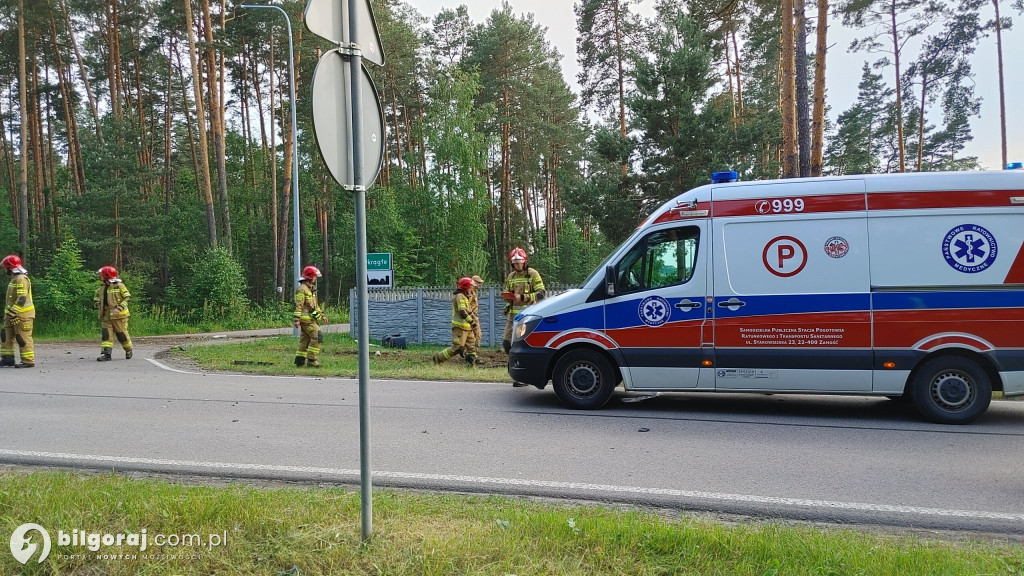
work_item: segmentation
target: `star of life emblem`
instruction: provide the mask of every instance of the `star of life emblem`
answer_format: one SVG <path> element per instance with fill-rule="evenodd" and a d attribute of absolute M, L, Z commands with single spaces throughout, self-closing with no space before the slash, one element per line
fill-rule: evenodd
<path fill-rule="evenodd" d="M 998 253 L 997 243 L 993 234 L 985 228 L 974 224 L 963 224 L 950 230 L 945 236 L 942 243 L 942 252 L 947 263 L 955 270 L 966 273 L 978 273 L 990 267 L 994 262 Z"/>
<path fill-rule="evenodd" d="M 649 296 L 641 301 L 638 311 L 639 317 L 647 326 L 657 327 L 667 322 L 670 316 L 671 308 L 667 300 L 659 296 Z"/>

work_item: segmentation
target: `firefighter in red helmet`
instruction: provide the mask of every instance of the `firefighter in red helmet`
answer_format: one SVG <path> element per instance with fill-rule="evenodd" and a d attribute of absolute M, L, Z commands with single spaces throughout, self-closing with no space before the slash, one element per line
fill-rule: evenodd
<path fill-rule="evenodd" d="M 502 296 L 507 302 L 504 311 L 507 318 L 502 344 L 504 351 L 508 353 L 511 346 L 511 335 L 515 316 L 528 306 L 542 300 L 546 293 L 544 284 L 540 274 L 534 269 L 529 267 L 526 253 L 522 248 L 516 247 L 509 254 L 508 258 L 513 270 L 507 275 Z"/>
<path fill-rule="evenodd" d="M 94 300 L 94 305 L 98 310 L 98 316 L 101 321 L 101 354 L 96 361 L 111 361 L 113 343 L 111 339 L 116 338 L 124 350 L 126 360 L 132 358 L 133 352 L 132 342 L 128 332 L 128 323 L 130 315 L 128 304 L 131 294 L 118 275 L 118 271 L 112 266 L 103 266 L 97 271 L 102 283 L 95 293 Z"/>
<path fill-rule="evenodd" d="M 474 290 L 474 281 L 469 277 L 463 277 L 458 280 L 452 299 L 452 346 L 436 354 L 432 358 L 434 364 L 440 364 L 461 353 L 463 354 L 466 364 L 472 368 L 476 368 L 477 364 L 478 343 L 475 332 L 479 320 L 470 308 L 470 299 Z"/>
<path fill-rule="evenodd" d="M 5 257 L 0 264 L 11 278 L 8 284 L 3 328 L 0 334 L 0 366 L 23 368 L 35 367 L 34 342 L 32 337 L 35 312 L 32 296 L 31 282 L 23 265 L 22 260 L 18 255 L 13 254 Z M 20 351 L 20 363 L 15 364 L 14 347 L 16 342 Z"/>
<path fill-rule="evenodd" d="M 295 295 L 295 309 L 293 315 L 293 325 L 301 330 L 299 346 L 295 356 L 295 363 L 296 367 L 307 366 L 316 368 L 321 366 L 318 359 L 322 344 L 323 336 L 320 330 L 320 325 L 328 322 L 319 305 L 317 295 L 317 279 L 323 275 L 317 267 L 310 265 L 303 269 Z"/>

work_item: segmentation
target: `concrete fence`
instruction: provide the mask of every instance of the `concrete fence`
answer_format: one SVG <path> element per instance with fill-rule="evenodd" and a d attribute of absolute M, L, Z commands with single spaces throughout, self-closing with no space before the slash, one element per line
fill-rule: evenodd
<path fill-rule="evenodd" d="M 454 290 L 450 287 L 432 287 L 428 288 L 368 288 L 369 339 L 378 341 L 387 335 L 400 334 L 410 343 L 451 344 L 452 297 Z M 482 346 L 500 346 L 507 318 L 501 314 L 505 304 L 500 295 L 501 289 L 495 286 L 484 286 L 479 289 L 479 315 L 482 333 Z M 356 290 L 351 288 L 349 301 L 350 323 L 350 334 L 358 335 L 357 300 Z M 566 291 L 568 287 L 547 287 L 547 296 Z"/>

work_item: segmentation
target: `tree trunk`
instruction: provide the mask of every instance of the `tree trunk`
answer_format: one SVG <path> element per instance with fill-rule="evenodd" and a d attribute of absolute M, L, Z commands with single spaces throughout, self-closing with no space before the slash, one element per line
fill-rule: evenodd
<path fill-rule="evenodd" d="M 75 37 L 72 25 L 64 0 L 60 0 L 60 4 L 65 24 L 77 62 L 84 90 L 85 90 L 94 122 L 98 141 L 102 144 L 104 142 L 101 123 L 96 102 L 83 61 L 81 53 Z"/>
<path fill-rule="evenodd" d="M 809 90 L 807 72 L 808 73 L 806 43 L 807 43 L 806 30 L 805 0 L 795 0 L 794 4 L 795 12 L 795 63 L 797 122 L 799 161 L 799 177 L 806 177 L 810 176 L 811 137 L 810 132 Z"/>
<path fill-rule="evenodd" d="M 71 74 L 70 65 L 64 63 L 57 35 L 56 22 L 52 9 L 50 15 L 50 32 L 57 63 L 58 86 L 62 101 L 68 141 L 68 167 L 71 175 L 76 197 L 81 197 L 84 189 L 84 170 L 82 164 L 81 146 L 78 137 L 77 119 L 70 106 L 72 89 L 70 80 Z"/>
<path fill-rule="evenodd" d="M 27 102 L 27 84 L 25 30 L 24 9 L 24 0 L 18 0 L 18 64 L 20 120 L 20 152 L 19 193 L 20 197 L 19 210 L 19 242 L 22 248 L 22 257 L 26 260 L 29 256 L 29 243 L 28 224 L 29 220 L 28 205 L 28 152 L 27 139 L 28 135 Z"/>
<path fill-rule="evenodd" d="M 731 32 L 731 37 L 734 53 L 736 81 L 737 95 L 738 115 L 741 119 L 743 116 L 743 100 L 742 81 L 740 61 L 740 56 L 739 54 L 735 28 Z"/>
<path fill-rule="evenodd" d="M 795 43 L 793 23 L 793 0 L 781 0 L 781 7 L 781 64 L 782 68 L 781 89 L 781 111 L 784 153 L 783 158 L 784 163 L 783 178 L 789 178 L 796 177 L 798 173 L 798 165 L 795 108 Z"/>
<path fill-rule="evenodd" d="M 173 89 L 173 61 L 172 56 L 175 51 L 175 39 L 171 37 L 168 57 L 167 84 L 165 94 L 163 172 L 164 217 L 169 217 L 170 211 L 171 194 L 173 189 L 172 153 Z M 163 247 L 161 271 L 161 284 L 165 289 L 169 284 L 170 277 L 169 266 L 169 246 L 165 243 Z"/>
<path fill-rule="evenodd" d="M 811 176 L 821 176 L 823 171 L 823 142 L 825 99 L 825 75 L 826 71 L 828 0 L 818 0 L 818 15 L 815 58 L 815 70 L 813 94 L 812 132 L 811 155 Z"/>
<path fill-rule="evenodd" d="M 269 148 L 271 189 L 272 230 L 273 242 L 273 278 L 277 297 L 281 300 L 285 299 L 283 275 L 283 257 L 281 223 L 281 218 L 279 206 L 279 193 L 277 185 L 277 166 L 275 113 L 275 82 L 276 74 L 273 35 L 270 39 L 269 80 L 269 109 L 271 122 L 269 138 L 270 142 Z M 265 134 L 263 115 L 261 108 L 260 121 Z M 257 78 L 255 84 L 259 83 Z"/>
<path fill-rule="evenodd" d="M 901 173 L 906 171 L 906 162 L 902 102 L 902 90 L 900 60 L 900 49 L 897 24 L 897 8 L 895 0 L 890 0 L 891 31 L 892 35 L 896 87 L 895 90 L 896 101 L 897 131 L 899 156 L 899 170 Z"/>
<path fill-rule="evenodd" d="M 993 0 L 995 12 L 995 24 L 998 66 L 999 95 L 1000 109 L 1001 145 L 1001 156 L 1002 164 L 1001 169 L 1006 169 L 1008 164 L 1007 143 L 1006 115 L 1005 106 L 1004 73 L 1001 34 L 1001 27 L 999 7 L 999 0 Z"/>
<path fill-rule="evenodd" d="M 924 130 L 925 124 L 925 119 L 926 97 L 928 86 L 928 75 L 922 75 L 921 86 L 921 97 L 918 122 L 918 140 L 916 168 L 917 172 L 921 172 L 923 167 Z"/>
<path fill-rule="evenodd" d="M 205 115 L 202 92 L 200 84 L 200 72 L 197 64 L 194 31 L 194 22 L 191 7 L 192 0 L 184 0 L 186 25 L 189 48 L 189 55 L 192 72 L 199 142 L 199 162 L 196 168 L 199 175 L 206 207 L 209 243 L 212 248 L 216 248 L 218 240 L 217 235 L 216 216 L 210 179 L 208 147 L 205 125 Z"/>
<path fill-rule="evenodd" d="M 208 76 L 207 81 L 210 129 L 213 134 L 215 167 L 216 171 L 218 196 L 221 206 L 224 236 L 224 246 L 228 253 L 232 254 L 232 238 L 230 208 L 227 187 L 224 133 L 224 125 L 222 121 L 222 105 L 219 94 L 219 87 L 218 70 L 215 53 L 210 4 L 208 0 L 201 0 L 201 7 L 206 46 L 206 64 Z"/>
<path fill-rule="evenodd" d="M 122 85 L 119 43 L 119 16 L 117 6 L 117 0 L 108 0 L 105 6 L 105 10 L 107 18 L 107 27 L 109 34 L 107 48 L 109 52 L 108 61 L 108 79 L 111 108 L 112 115 L 116 118 L 121 118 L 122 114 L 120 94 Z"/>
<path fill-rule="evenodd" d="M 624 64 L 625 56 L 623 48 L 623 42 L 621 30 L 621 23 L 620 4 L 618 0 L 614 1 L 614 22 L 616 49 L 617 80 L 619 101 L 619 116 L 620 136 L 626 139 L 627 131 L 625 109 L 625 81 Z M 626 176 L 628 172 L 628 162 L 623 162 L 620 168 L 622 176 Z"/>

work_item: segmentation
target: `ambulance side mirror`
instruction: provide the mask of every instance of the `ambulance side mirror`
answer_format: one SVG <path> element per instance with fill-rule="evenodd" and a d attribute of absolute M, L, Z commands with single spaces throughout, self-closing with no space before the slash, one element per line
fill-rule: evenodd
<path fill-rule="evenodd" d="M 605 267 L 605 291 L 608 296 L 615 296 L 615 267 L 610 265 Z"/>

